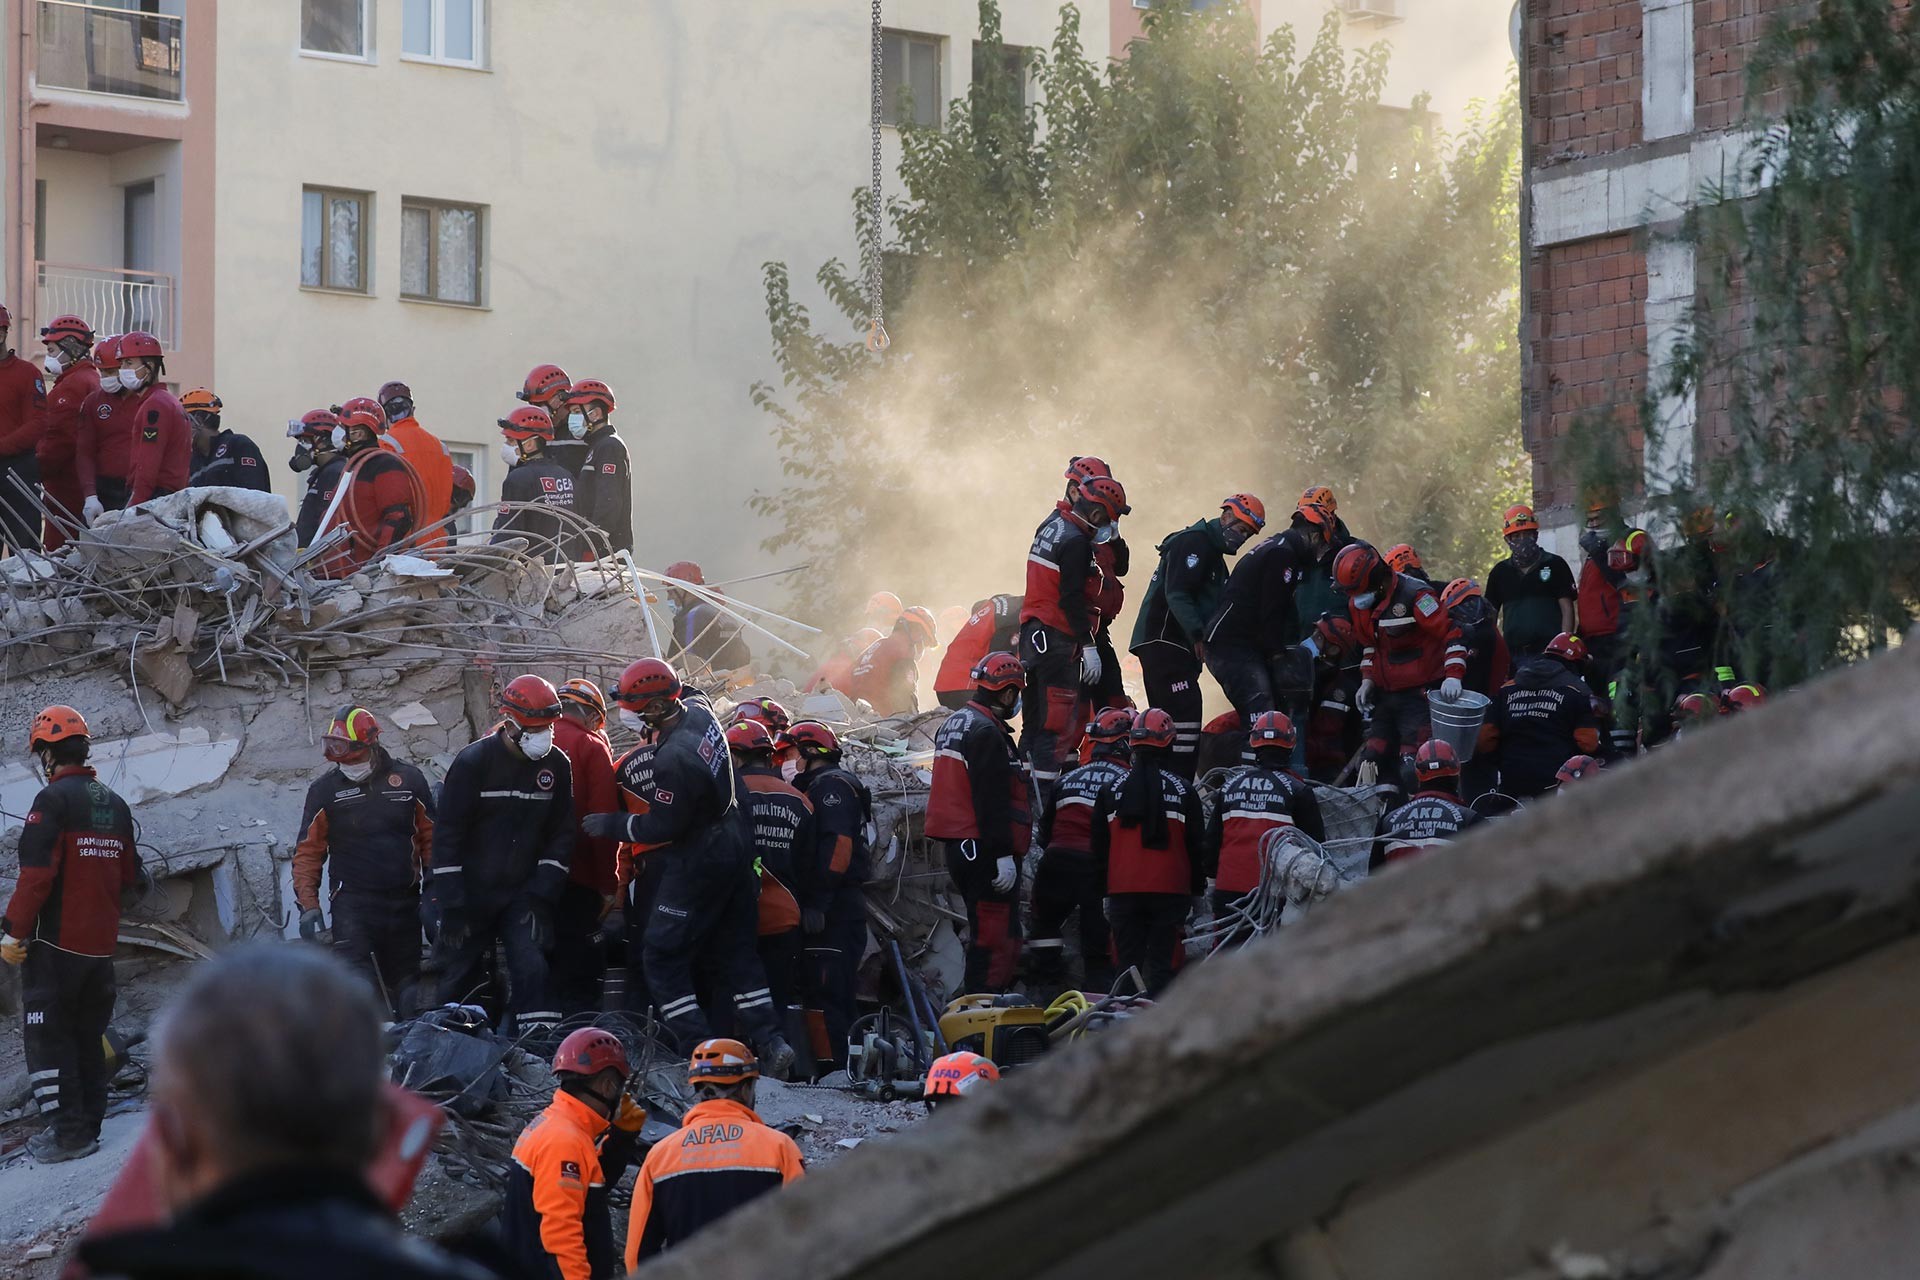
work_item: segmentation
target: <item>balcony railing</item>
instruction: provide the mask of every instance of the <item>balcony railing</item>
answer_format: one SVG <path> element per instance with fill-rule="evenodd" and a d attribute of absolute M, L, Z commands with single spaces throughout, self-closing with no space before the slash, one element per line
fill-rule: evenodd
<path fill-rule="evenodd" d="M 38 318 L 42 324 L 59 314 L 75 314 L 86 320 L 98 336 L 141 330 L 153 333 L 165 350 L 177 350 L 175 315 L 175 281 L 171 275 L 118 269 L 44 263 L 38 263 Z"/>
<path fill-rule="evenodd" d="M 146 13 L 61 0 L 38 0 L 38 83 L 43 86 L 174 102 L 183 101 L 183 18 L 176 16 Z"/>

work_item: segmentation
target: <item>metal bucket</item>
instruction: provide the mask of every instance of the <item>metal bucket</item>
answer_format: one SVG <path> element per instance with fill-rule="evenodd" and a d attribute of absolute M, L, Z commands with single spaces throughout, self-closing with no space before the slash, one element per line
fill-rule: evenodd
<path fill-rule="evenodd" d="M 1484 722 L 1491 701 L 1487 696 L 1471 690 L 1463 690 L 1458 699 L 1451 702 L 1443 700 L 1437 691 L 1429 691 L 1427 696 L 1433 737 L 1449 744 L 1462 764 L 1474 755 L 1480 729 Z"/>

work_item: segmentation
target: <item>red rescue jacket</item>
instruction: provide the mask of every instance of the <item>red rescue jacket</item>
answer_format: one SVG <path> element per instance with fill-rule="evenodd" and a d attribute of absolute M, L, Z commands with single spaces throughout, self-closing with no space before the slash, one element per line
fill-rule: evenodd
<path fill-rule="evenodd" d="M 1218 890 L 1238 895 L 1258 887 L 1261 866 L 1260 847 L 1262 840 L 1278 827 L 1293 826 L 1317 841 L 1325 838 L 1318 804 L 1309 786 L 1291 771 L 1271 769 L 1259 764 L 1248 764 L 1231 772 L 1221 790 L 1209 828 L 1208 850 L 1216 860 L 1215 885 Z"/>
<path fill-rule="evenodd" d="M 37 794 L 25 819 L 19 846 L 19 879 L 0 923 L 15 938 L 37 938 L 72 954 L 108 958 L 114 954 L 121 911 L 121 892 L 137 881 L 140 865 L 131 813 L 125 802 L 96 778 L 93 768 L 69 765 L 56 770 L 50 783 Z"/>
<path fill-rule="evenodd" d="M 49 392 L 46 407 L 46 428 L 35 451 L 42 472 L 66 474 L 74 469 L 80 415 L 84 404 L 101 386 L 98 366 L 90 359 L 83 359 L 63 369 Z"/>
<path fill-rule="evenodd" d="M 927 837 L 945 840 L 978 840 L 981 853 L 993 861 L 1004 856 L 1023 857 L 1030 841 L 1029 788 L 1011 732 L 980 703 L 971 702 L 948 717 L 936 735 L 936 752 L 925 826 Z"/>
<path fill-rule="evenodd" d="M 854 664 L 851 673 L 851 696 L 867 702 L 883 717 L 913 711 L 917 706 L 915 691 L 918 674 L 915 651 L 910 636 L 904 631 L 898 630 L 869 645 Z"/>
<path fill-rule="evenodd" d="M 1081 643 L 1094 637 L 1094 605 L 1102 590 L 1101 572 L 1093 556 L 1092 528 L 1072 512 L 1071 505 L 1062 499 L 1037 529 L 1029 553 L 1021 622 L 1036 621 Z"/>
<path fill-rule="evenodd" d="M 576 823 L 588 814 L 617 812 L 620 808 L 613 760 L 605 737 L 564 716 L 554 724 L 554 744 L 568 759 L 573 775 L 573 805 Z M 618 841 L 588 837 L 576 827 L 572 861 L 569 870 L 569 881 L 589 888 L 604 898 L 615 894 Z"/>
<path fill-rule="evenodd" d="M 46 388 L 41 370 L 27 360 L 10 351 L 0 357 L 0 455 L 11 456 L 36 451 L 46 427 Z"/>
<path fill-rule="evenodd" d="M 1100 757 L 1067 772 L 1054 790 L 1051 804 L 1043 816 L 1038 834 L 1039 842 L 1044 849 L 1089 854 L 1093 847 L 1092 829 L 1094 809 L 1103 794 L 1117 790 L 1127 776 L 1128 768 L 1123 760 Z"/>
<path fill-rule="evenodd" d="M 1467 653 L 1458 628 L 1429 585 L 1406 575 L 1396 575 L 1392 588 L 1370 611 L 1349 609 L 1350 620 L 1363 647 L 1361 674 L 1384 691 L 1418 690 L 1448 677 L 1465 679 Z"/>
<path fill-rule="evenodd" d="M 1167 800 L 1168 839 L 1164 848 L 1147 847 L 1145 825 L 1130 824 L 1117 813 L 1122 787 L 1103 793 L 1095 807 L 1092 832 L 1095 859 L 1106 867 L 1107 894 L 1140 893 L 1188 896 L 1198 895 L 1205 885 L 1201 849 L 1205 825 L 1196 788 L 1173 771 L 1160 768 L 1162 791 Z"/>

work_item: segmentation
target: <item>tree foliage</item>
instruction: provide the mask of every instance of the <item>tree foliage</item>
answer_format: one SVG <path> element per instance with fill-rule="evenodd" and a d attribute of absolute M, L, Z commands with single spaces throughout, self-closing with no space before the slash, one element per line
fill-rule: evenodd
<path fill-rule="evenodd" d="M 1095 452 L 1126 482 L 1135 513 L 1123 527 L 1139 552 L 1239 490 L 1260 494 L 1281 522 L 1307 483 L 1333 485 L 1356 533 L 1419 545 L 1429 563 L 1477 574 L 1495 556 L 1498 511 L 1521 493 L 1516 325 L 1518 115 L 1513 87 L 1445 137 L 1426 113 L 1381 108 L 1386 48 L 1344 54 L 1332 16 L 1303 50 L 1287 28 L 1261 46 L 1250 18 L 1231 9 L 1156 8 L 1127 59 L 1104 69 L 1081 50 L 1077 13 L 1067 5 L 1051 50 L 1029 52 L 1038 104 L 1022 104 L 1004 53 L 996 3 L 982 0 L 980 76 L 939 127 L 903 131 L 899 187 L 879 228 L 857 194 L 853 213 L 862 262 L 828 262 L 815 274 L 832 312 L 818 319 L 797 296 L 784 263 L 765 267 L 768 314 L 782 385 L 756 385 L 755 400 L 771 415 L 789 484 L 755 502 L 779 523 L 769 549 L 801 548 L 837 571 L 812 577 L 810 605 L 826 609 L 881 585 L 940 604 L 1018 587 L 1029 533 L 1058 493 L 1067 456 Z M 864 267 L 884 252 L 893 348 L 881 359 L 864 352 Z"/>

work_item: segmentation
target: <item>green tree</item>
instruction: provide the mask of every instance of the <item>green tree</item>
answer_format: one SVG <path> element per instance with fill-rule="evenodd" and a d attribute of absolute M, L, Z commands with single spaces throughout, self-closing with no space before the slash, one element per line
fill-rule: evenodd
<path fill-rule="evenodd" d="M 1123 525 L 1138 555 L 1236 490 L 1262 495 L 1278 528 L 1306 484 L 1331 484 L 1359 535 L 1416 544 L 1432 566 L 1478 575 L 1496 556 L 1498 511 L 1522 493 L 1516 336 L 1518 110 L 1512 85 L 1447 138 L 1424 112 L 1381 108 L 1386 49 L 1343 54 L 1333 16 L 1304 51 L 1287 28 L 1261 46 L 1250 18 L 1223 6 L 1201 14 L 1155 9 L 1128 58 L 1104 71 L 1081 50 L 1077 12 L 1067 6 L 1050 50 L 1027 53 L 1040 103 L 1021 103 L 993 0 L 981 2 L 981 78 L 947 111 L 945 127 L 904 131 L 897 196 L 879 228 L 857 195 L 854 218 L 861 263 L 828 262 L 815 275 L 835 313 L 820 321 L 795 296 L 787 266 L 769 263 L 764 276 L 780 386 L 756 385 L 754 398 L 772 417 L 789 484 L 755 502 L 780 525 L 768 549 L 799 548 L 836 571 L 811 576 L 804 603 L 824 612 L 882 586 L 939 605 L 1020 587 L 1029 533 L 1055 498 L 1070 454 L 1100 454 L 1127 485 L 1135 512 Z M 893 348 L 881 359 L 864 352 L 864 270 L 884 253 Z"/>

